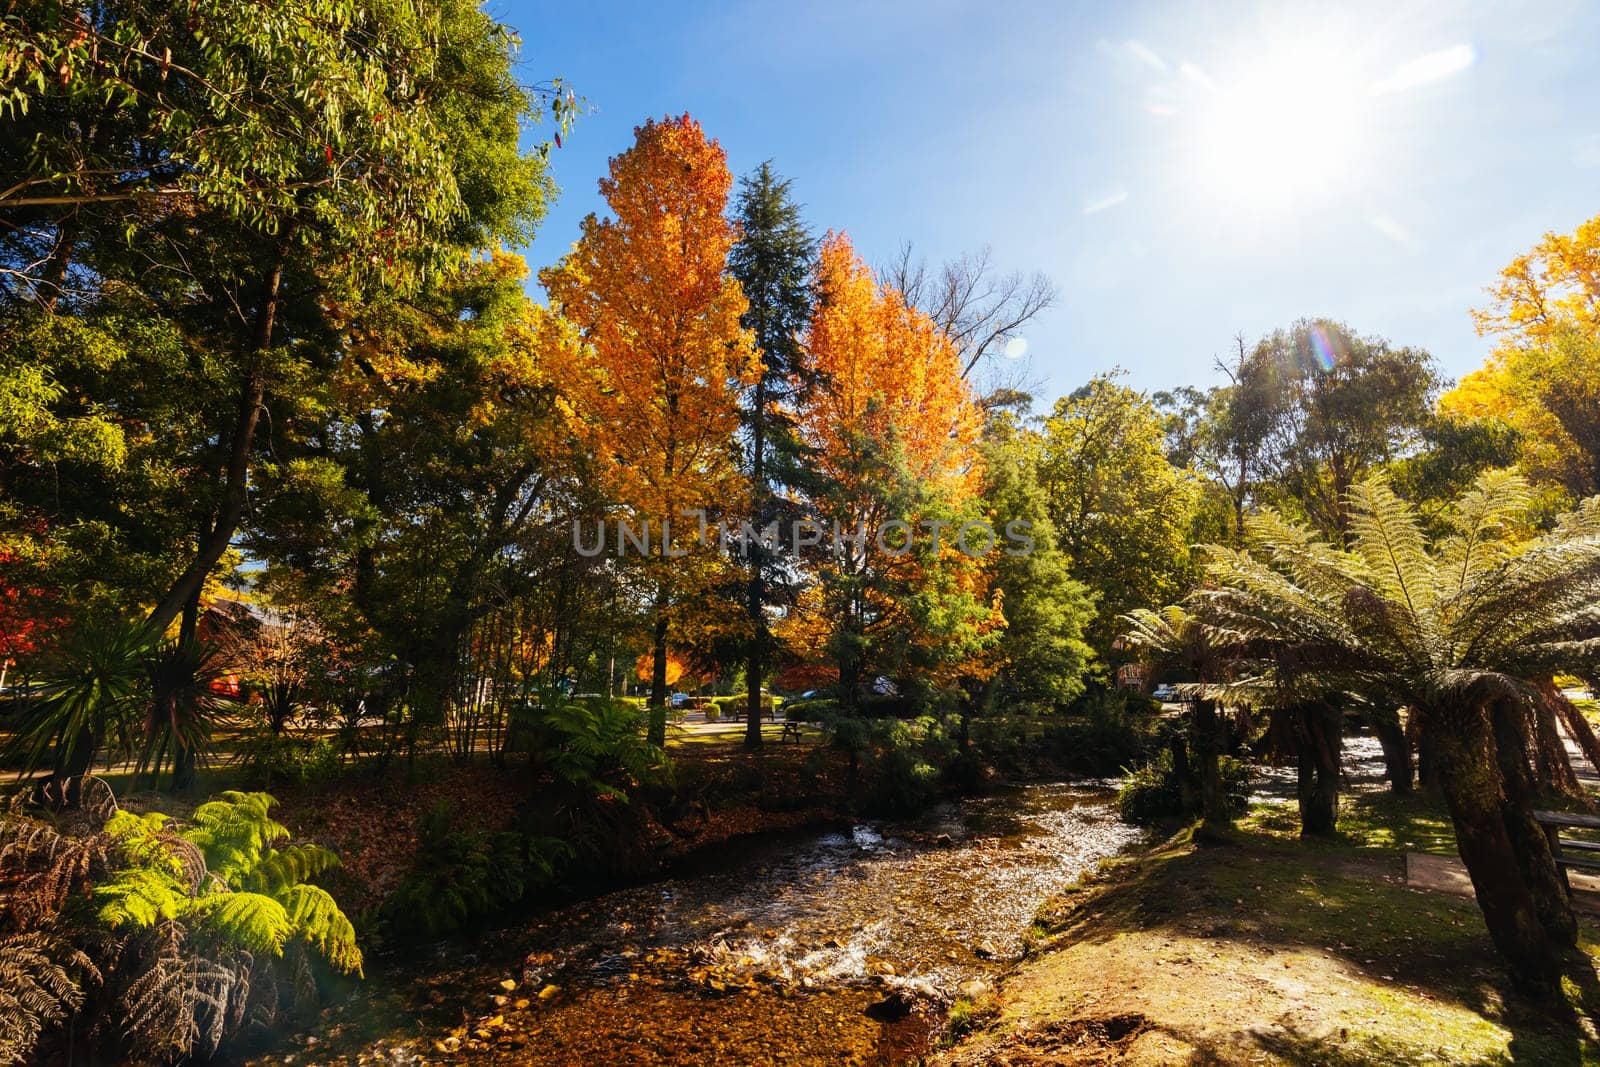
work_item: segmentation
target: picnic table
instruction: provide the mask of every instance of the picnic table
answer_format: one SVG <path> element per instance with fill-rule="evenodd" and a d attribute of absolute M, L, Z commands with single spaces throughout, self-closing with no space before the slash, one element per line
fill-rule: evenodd
<path fill-rule="evenodd" d="M 1577 813 L 1535 810 L 1534 815 L 1536 820 L 1545 830 L 1553 856 L 1570 894 L 1571 888 L 1566 876 L 1569 869 L 1600 872 L 1600 842 L 1560 836 L 1560 830 L 1564 828 L 1600 830 L 1600 816 Z M 1569 855 L 1569 850 L 1580 855 Z"/>

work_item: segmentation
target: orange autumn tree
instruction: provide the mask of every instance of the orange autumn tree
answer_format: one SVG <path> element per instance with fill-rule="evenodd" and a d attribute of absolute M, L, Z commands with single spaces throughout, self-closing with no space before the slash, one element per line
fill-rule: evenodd
<path fill-rule="evenodd" d="M 983 562 L 956 549 L 961 524 L 982 517 L 978 497 L 983 472 L 977 448 L 981 419 L 953 344 L 924 313 L 908 307 L 899 293 L 878 284 L 844 236 L 830 233 L 821 244 L 815 281 L 818 298 L 805 340 L 821 384 L 797 418 L 800 435 L 813 452 L 818 483 L 812 502 L 825 524 L 824 552 L 818 568 L 821 591 L 789 624 L 802 645 L 818 645 L 816 630 L 823 628 L 846 705 L 852 707 L 869 669 L 915 665 L 936 683 L 949 677 L 955 663 L 972 657 L 992 638 L 999 612 L 987 593 L 989 571 Z"/>
<path fill-rule="evenodd" d="M 607 490 L 636 530 L 648 521 L 654 534 L 648 565 L 654 585 L 651 704 L 660 709 L 667 701 L 669 613 L 685 574 L 705 572 L 664 556 L 662 523 L 678 525 L 673 548 L 693 551 L 684 527 L 699 525 L 681 513 L 698 509 L 713 514 L 743 497 L 733 453 L 740 390 L 760 373 L 752 338 L 739 322 L 748 305 L 738 284 L 724 272 L 737 231 L 724 215 L 732 180 L 722 148 L 688 114 L 637 127 L 635 145 L 609 162 L 609 176 L 598 183 L 614 217 L 587 217 L 571 254 L 541 276 L 555 311 L 576 329 L 578 350 L 567 396 L 579 418 L 583 442 L 598 465 Z M 652 741 L 664 743 L 664 716 L 651 716 Z"/>
<path fill-rule="evenodd" d="M 1490 289 L 1491 307 L 1473 313 L 1480 334 L 1497 336 L 1499 342 L 1487 363 L 1439 400 L 1441 413 L 1459 419 L 1499 419 L 1518 431 L 1521 438 L 1521 466 L 1536 480 L 1560 486 L 1575 497 L 1600 491 L 1600 216 L 1580 225 L 1572 235 L 1548 234 L 1528 252 L 1513 259 Z"/>

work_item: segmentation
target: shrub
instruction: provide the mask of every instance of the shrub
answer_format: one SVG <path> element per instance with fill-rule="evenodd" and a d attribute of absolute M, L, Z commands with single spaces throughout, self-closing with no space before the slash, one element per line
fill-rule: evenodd
<path fill-rule="evenodd" d="M 569 847 L 558 839 L 524 836 L 514 832 L 487 833 L 474 827 L 459 825 L 453 804 L 443 799 L 417 819 L 419 845 L 413 871 L 384 904 L 383 913 L 401 939 L 444 936 L 486 918 L 525 898 L 528 893 L 553 881 L 560 864 L 572 855 Z"/>
<path fill-rule="evenodd" d="M 866 809 L 876 814 L 899 815 L 914 814 L 934 798 L 943 772 L 956 755 L 956 746 L 939 720 L 929 715 L 909 720 L 893 718 L 873 718 L 837 713 L 824 719 L 825 729 L 831 734 L 834 744 L 850 752 L 859 773 L 864 773 L 867 786 L 861 799 Z"/>
<path fill-rule="evenodd" d="M 286 781 L 298 784 L 316 783 L 329 780 L 339 773 L 343 765 L 339 746 L 333 737 L 321 735 L 297 735 L 286 733 L 273 733 L 263 725 L 240 738 L 238 757 L 251 777 L 269 787 L 275 781 Z"/>
<path fill-rule="evenodd" d="M 1119 813 L 1123 821 L 1140 825 L 1197 814 L 1194 808 L 1185 806 L 1183 785 L 1174 771 L 1171 751 L 1163 749 L 1158 756 L 1129 772 L 1119 792 Z M 1224 756 L 1219 758 L 1219 771 L 1223 792 L 1233 815 L 1241 815 L 1247 810 L 1249 789 L 1253 774 L 1247 764 L 1235 758 Z"/>
<path fill-rule="evenodd" d="M 704 709 L 704 720 L 709 723 L 720 721 L 722 713 L 722 708 L 717 702 L 707 703 Z"/>
<path fill-rule="evenodd" d="M 1159 705 L 1143 695 L 1127 691 L 1093 690 L 1070 705 L 1065 718 L 1046 727 L 1040 746 L 1061 769 L 1072 773 L 1110 777 L 1147 759 L 1154 746 L 1160 726 Z"/>

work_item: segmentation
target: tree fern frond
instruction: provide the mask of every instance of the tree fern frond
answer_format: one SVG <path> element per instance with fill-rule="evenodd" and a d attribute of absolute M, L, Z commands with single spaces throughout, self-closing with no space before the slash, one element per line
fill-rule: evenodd
<path fill-rule="evenodd" d="M 357 944 L 354 927 L 331 896 L 319 886 L 299 883 L 284 893 L 283 904 L 294 929 L 294 934 L 315 948 L 335 969 L 347 974 L 362 975 L 363 956 Z"/>
<path fill-rule="evenodd" d="M 1409 613 L 1418 618 L 1431 606 L 1434 594 L 1434 563 L 1428 553 L 1420 521 L 1414 509 L 1396 495 L 1387 479 L 1377 476 L 1352 486 L 1348 495 L 1355 552 L 1366 560 L 1377 587 L 1388 598 L 1403 603 Z"/>
<path fill-rule="evenodd" d="M 82 1005 L 83 995 L 79 982 L 71 973 L 73 969 L 97 979 L 99 974 L 87 956 L 56 939 L 40 932 L 29 932 L 0 939 L 0 1064 L 18 1064 L 33 1059 L 37 1038 L 47 1026 L 61 1021 Z"/>
<path fill-rule="evenodd" d="M 280 849 L 269 849 L 257 865 L 241 878 L 241 887 L 270 895 L 276 895 L 288 888 L 339 865 L 340 860 L 337 854 L 326 848 L 313 844 L 296 844 Z"/>
<path fill-rule="evenodd" d="M 279 956 L 288 937 L 295 932 L 295 926 L 283 904 L 269 896 L 248 892 L 217 892 L 198 898 L 191 910 L 220 936 L 229 942 L 256 953 Z"/>

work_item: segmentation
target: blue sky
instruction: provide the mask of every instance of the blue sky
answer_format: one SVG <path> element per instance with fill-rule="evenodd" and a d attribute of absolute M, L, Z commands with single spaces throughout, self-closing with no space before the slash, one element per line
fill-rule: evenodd
<path fill-rule="evenodd" d="M 988 244 L 1001 269 L 1046 272 L 1061 298 L 1027 330 L 1028 358 L 1045 402 L 1117 364 L 1142 388 L 1212 382 L 1211 360 L 1243 333 L 1249 340 L 1304 315 L 1340 318 L 1361 331 L 1428 348 L 1451 377 L 1475 368 L 1489 349 L 1468 318 L 1500 266 L 1548 230 L 1569 231 L 1600 208 L 1600 4 L 1554 1 L 1521 4 L 961 3 L 526 4 L 501 0 L 488 10 L 521 31 L 527 77 L 564 76 L 593 106 L 552 160 L 562 194 L 527 254 L 536 267 L 561 257 L 588 212 L 605 210 L 594 184 L 645 118 L 690 111 L 724 147 L 736 175 L 769 158 L 793 183 L 814 228 L 847 230 L 868 262 L 885 262 L 906 239 L 935 262 Z"/>

